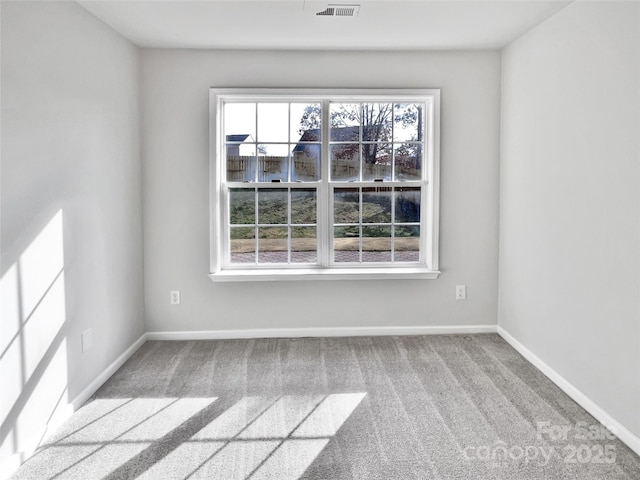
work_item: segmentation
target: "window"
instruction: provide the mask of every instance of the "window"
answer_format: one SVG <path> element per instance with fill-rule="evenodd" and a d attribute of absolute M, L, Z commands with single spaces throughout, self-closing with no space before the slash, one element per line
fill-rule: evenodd
<path fill-rule="evenodd" d="M 438 273 L 439 90 L 402 91 L 264 90 L 244 90 L 212 89 L 210 97 L 211 132 L 211 276 L 213 280 L 339 278 L 436 278 Z"/>

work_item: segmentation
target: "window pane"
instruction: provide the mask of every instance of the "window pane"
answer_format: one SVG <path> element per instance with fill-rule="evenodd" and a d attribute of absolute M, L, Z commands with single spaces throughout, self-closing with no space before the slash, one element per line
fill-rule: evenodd
<path fill-rule="evenodd" d="M 406 226 L 400 225 L 395 227 L 394 250 L 394 260 L 398 262 L 419 262 L 420 226 Z"/>
<path fill-rule="evenodd" d="M 270 182 L 275 180 L 288 181 L 289 153 L 289 148 L 288 144 L 260 144 L 258 147 L 258 180 L 262 182 Z"/>
<path fill-rule="evenodd" d="M 255 252 L 256 248 L 255 239 L 255 227 L 231 227 L 230 232 L 230 259 L 232 263 L 255 263 L 256 259 Z"/>
<path fill-rule="evenodd" d="M 313 142 L 320 141 L 321 137 L 322 113 L 321 108 L 321 104 L 317 103 L 292 103 L 290 107 L 291 108 L 290 139 L 291 143 L 298 142 Z"/>
<path fill-rule="evenodd" d="M 387 103 L 364 103 L 362 106 L 362 118 L 363 140 L 366 141 L 378 142 L 391 140 L 393 119 L 393 104 Z"/>
<path fill-rule="evenodd" d="M 339 144 L 330 146 L 331 180 L 358 180 L 360 168 L 360 144 Z"/>
<path fill-rule="evenodd" d="M 404 187 L 395 188 L 395 222 L 398 223 L 420 222 L 420 193 L 421 189 L 417 187 L 408 188 Z"/>
<path fill-rule="evenodd" d="M 419 141 L 423 140 L 422 135 L 423 122 L 422 118 L 423 104 L 394 104 L 394 129 L 393 140 L 397 142 L 415 141 Z"/>
<path fill-rule="evenodd" d="M 363 180 L 376 180 L 378 179 L 391 180 L 391 171 L 392 157 L 391 144 L 384 143 L 382 144 L 377 143 L 373 144 L 362 144 L 363 166 Z"/>
<path fill-rule="evenodd" d="M 258 222 L 261 224 L 288 224 L 288 194 L 286 189 L 260 189 L 258 192 Z"/>
<path fill-rule="evenodd" d="M 258 263 L 288 263 L 288 227 L 258 227 Z"/>
<path fill-rule="evenodd" d="M 422 160 L 423 144 L 419 143 L 406 143 L 402 144 L 394 144 L 395 166 L 395 176 L 396 180 L 420 180 L 422 177 Z"/>
<path fill-rule="evenodd" d="M 334 246 L 334 258 L 335 262 L 359 262 L 360 258 L 359 248 L 360 250 L 360 227 L 356 225 L 335 227 L 334 226 L 333 248 Z"/>
<path fill-rule="evenodd" d="M 226 103 L 224 107 L 224 134 L 228 140 L 236 142 L 255 141 L 256 135 L 256 103 Z"/>
<path fill-rule="evenodd" d="M 255 189 L 230 189 L 230 223 L 237 225 L 245 224 L 246 225 L 251 225 L 255 224 Z"/>
<path fill-rule="evenodd" d="M 288 103 L 259 103 L 257 108 L 258 114 L 258 121 L 257 142 L 289 142 L 289 107 Z"/>
<path fill-rule="evenodd" d="M 371 188 L 363 188 L 362 205 L 362 223 L 391 223 L 391 187 L 373 187 Z"/>
<path fill-rule="evenodd" d="M 338 188 L 334 190 L 334 223 L 338 224 L 347 223 L 353 223 L 360 222 L 359 208 L 359 189 L 355 188 L 346 188 L 342 189 Z"/>
<path fill-rule="evenodd" d="M 360 121 L 361 113 L 360 104 L 334 103 L 330 103 L 330 140 L 343 142 L 360 141 Z"/>
<path fill-rule="evenodd" d="M 298 144 L 293 149 L 293 162 L 292 181 L 316 181 L 320 179 L 320 145 L 316 144 Z"/>
<path fill-rule="evenodd" d="M 316 224 L 317 218 L 316 191 L 313 189 L 291 189 L 291 224 Z"/>
<path fill-rule="evenodd" d="M 391 262 L 391 227 L 373 226 L 365 227 L 362 228 L 362 262 Z"/>
<path fill-rule="evenodd" d="M 291 227 L 291 263 L 317 263 L 317 227 Z"/>
<path fill-rule="evenodd" d="M 238 144 L 226 143 L 227 165 L 227 181 L 247 182 L 256 180 L 256 149 L 255 144 Z"/>

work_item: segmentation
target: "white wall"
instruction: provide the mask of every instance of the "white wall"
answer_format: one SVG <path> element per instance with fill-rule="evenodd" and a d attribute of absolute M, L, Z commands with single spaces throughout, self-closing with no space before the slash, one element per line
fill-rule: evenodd
<path fill-rule="evenodd" d="M 153 331 L 360 326 L 472 325 L 497 323 L 497 239 L 500 72 L 500 52 L 420 53 L 376 52 L 272 52 L 168 50 L 143 50 L 141 56 L 143 132 L 143 162 L 145 257 L 145 299 L 147 330 Z M 208 87 L 442 88 L 441 266 L 443 273 L 438 280 L 410 281 L 327 281 L 215 284 L 208 279 L 208 162 Z M 454 285 L 463 283 L 468 285 L 468 300 L 454 300 Z M 169 305 L 169 289 L 182 290 L 182 305 Z"/>
<path fill-rule="evenodd" d="M 499 325 L 635 435 L 640 435 L 640 254 L 639 202 L 640 124 L 640 4 L 633 2 L 575 2 L 507 48 L 503 55 L 503 84 L 500 239 L 500 292 Z"/>
<path fill-rule="evenodd" d="M 60 412 L 100 373 L 143 333 L 141 182 L 138 92 L 138 50 L 74 2 L 2 2 L 2 181 L 1 185 L 2 253 L 2 313 L 0 329 L 0 375 L 2 434 L 0 461 L 4 468 L 11 462 L 8 457 L 38 440 L 53 410 Z M 93 348 L 82 355 L 80 343 L 81 331 L 93 328 Z"/>

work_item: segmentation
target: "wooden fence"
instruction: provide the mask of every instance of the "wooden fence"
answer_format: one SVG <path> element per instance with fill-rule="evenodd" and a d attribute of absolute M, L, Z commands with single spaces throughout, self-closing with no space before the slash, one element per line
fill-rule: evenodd
<path fill-rule="evenodd" d="M 239 182 L 255 180 L 255 157 L 249 156 L 227 156 L 227 181 L 234 181 Z M 279 176 L 280 172 L 286 177 L 288 157 L 266 156 L 258 156 L 257 168 L 258 176 L 258 181 L 269 181 Z M 293 156 L 293 176 L 298 180 L 304 180 L 311 181 L 319 179 L 320 175 L 318 171 L 319 165 L 316 159 L 305 154 Z M 357 176 L 359 168 L 358 164 L 352 161 L 344 160 L 334 160 L 331 164 L 331 178 L 338 179 L 350 179 Z M 364 163 L 363 168 L 363 177 L 368 179 L 387 178 L 391 176 L 391 164 L 374 164 Z M 396 175 L 405 178 L 419 178 L 420 170 L 404 166 L 396 165 Z M 281 179 L 286 181 L 285 177 Z"/>

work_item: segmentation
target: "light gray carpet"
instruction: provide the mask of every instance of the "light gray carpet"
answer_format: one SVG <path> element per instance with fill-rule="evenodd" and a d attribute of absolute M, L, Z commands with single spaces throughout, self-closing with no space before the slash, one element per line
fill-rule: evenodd
<path fill-rule="evenodd" d="M 609 438 L 596 421 L 495 334 L 486 335 L 147 342 L 13 477 L 17 479 L 120 480 L 124 479 L 319 480 L 503 479 L 508 480 L 553 479 L 640 479 L 640 458 L 616 439 Z"/>

